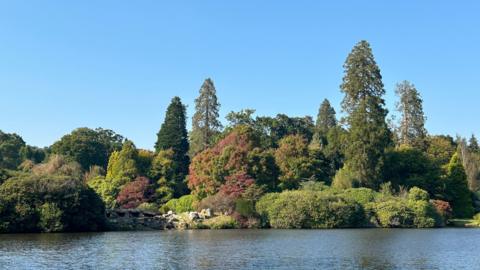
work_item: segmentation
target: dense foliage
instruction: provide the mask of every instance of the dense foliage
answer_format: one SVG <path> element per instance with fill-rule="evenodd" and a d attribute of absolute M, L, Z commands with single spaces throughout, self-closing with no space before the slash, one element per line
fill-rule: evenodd
<path fill-rule="evenodd" d="M 225 129 L 220 119 L 220 106 L 213 80 L 209 78 L 204 81 L 195 102 L 195 112 L 192 118 L 192 130 L 188 134 L 186 106 L 177 96 L 171 100 L 157 136 L 154 150 L 138 149 L 133 142 L 107 129 L 77 128 L 49 147 L 39 148 L 28 145 L 18 134 L 0 132 L 0 232 L 48 232 L 101 230 L 104 226 L 105 209 L 134 208 L 152 212 L 187 212 L 209 208 L 216 217 L 201 224 L 206 228 L 323 228 L 378 227 L 426 228 L 446 225 L 451 218 L 471 218 L 480 211 L 480 148 L 476 136 L 466 138 L 427 134 L 421 92 L 410 82 L 404 81 L 396 86 L 398 120 L 387 121 L 386 94 L 380 70 L 368 41 L 361 41 L 353 47 L 344 64 L 344 74 L 340 89 L 343 96 L 341 118 L 337 119 L 335 108 L 327 99 L 322 100 L 315 120 L 310 116 L 289 116 L 281 113 L 274 116 L 258 116 L 252 108 L 228 113 Z"/>
<path fill-rule="evenodd" d="M 78 172 L 80 166 L 75 163 L 69 163 L 57 156 L 50 159 L 48 163 L 36 166 L 31 172 L 16 174 L 0 186 L 0 232 L 48 232 L 71 231 L 94 231 L 103 229 L 105 224 L 104 204 L 95 192 L 84 184 Z"/>
<path fill-rule="evenodd" d="M 379 193 L 369 189 L 350 189 L 342 190 L 326 189 L 322 191 L 301 190 L 297 191 L 288 191 L 280 193 L 269 193 L 262 197 L 256 204 L 256 208 L 262 219 L 262 224 L 275 228 L 326 228 L 379 227 L 428 228 L 442 225 L 442 217 L 433 204 L 429 202 L 429 196 L 427 192 L 417 188 L 412 188 L 408 194 L 404 197 Z"/>
<path fill-rule="evenodd" d="M 106 168 L 109 157 L 112 152 L 121 148 L 123 137 L 117 134 L 112 131 L 99 128 L 95 130 L 87 128 L 78 128 L 70 134 L 64 136 L 58 141 L 53 144 L 51 148 L 52 152 L 58 154 L 68 157 L 77 162 L 85 169 L 87 169 L 91 166 L 97 165 Z"/>

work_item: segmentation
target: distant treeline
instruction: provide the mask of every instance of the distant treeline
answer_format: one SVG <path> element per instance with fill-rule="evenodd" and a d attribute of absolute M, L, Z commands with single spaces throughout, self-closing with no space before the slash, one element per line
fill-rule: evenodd
<path fill-rule="evenodd" d="M 341 106 L 344 117 L 337 119 L 336 112 L 327 99 L 321 102 L 317 117 L 292 117 L 282 114 L 272 117 L 255 115 L 255 110 L 249 109 L 229 113 L 226 118 L 228 124 L 224 128 L 219 118 L 219 103 L 213 81 L 209 78 L 203 82 L 196 100 L 191 131 L 186 128 L 186 108 L 179 97 L 174 97 L 167 109 L 165 118 L 158 133 L 154 151 L 136 148 L 133 142 L 108 129 L 79 128 L 64 136 L 48 148 L 28 146 L 19 135 L 0 132 L 0 232 L 43 232 L 100 230 L 105 228 L 105 208 L 137 208 L 155 211 L 189 211 L 206 208 L 233 217 L 240 227 L 323 228 L 373 226 L 386 227 L 431 227 L 444 225 L 449 218 L 471 218 L 478 210 L 480 179 L 480 148 L 474 135 L 468 139 L 441 135 L 429 135 L 426 129 L 421 94 L 412 83 L 405 81 L 398 83 L 395 91 L 398 97 L 397 109 L 401 117 L 398 121 L 388 121 L 384 98 L 385 92 L 381 74 L 368 42 L 362 41 L 355 45 L 344 64 L 344 75 L 340 90 L 344 96 Z"/>

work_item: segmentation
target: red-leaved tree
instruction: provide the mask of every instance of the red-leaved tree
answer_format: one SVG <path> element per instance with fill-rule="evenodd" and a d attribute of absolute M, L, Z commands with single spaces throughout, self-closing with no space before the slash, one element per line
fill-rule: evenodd
<path fill-rule="evenodd" d="M 135 180 L 125 185 L 121 191 L 116 199 L 121 208 L 130 209 L 138 207 L 141 204 L 148 201 L 152 196 L 154 192 L 151 184 L 149 179 L 145 177 L 137 177 Z"/>

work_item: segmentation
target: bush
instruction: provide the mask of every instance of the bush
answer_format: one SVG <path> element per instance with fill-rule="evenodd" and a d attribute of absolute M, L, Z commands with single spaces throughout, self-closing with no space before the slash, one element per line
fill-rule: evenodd
<path fill-rule="evenodd" d="M 240 216 L 245 217 L 252 217 L 256 215 L 255 208 L 255 204 L 253 201 L 242 199 L 238 199 L 235 203 L 235 210 Z"/>
<path fill-rule="evenodd" d="M 408 197 L 409 200 L 418 201 L 427 201 L 429 200 L 429 196 L 428 192 L 417 187 L 414 187 L 409 190 Z"/>
<path fill-rule="evenodd" d="M 262 218 L 263 224 L 268 224 L 273 228 L 285 229 L 292 228 L 344 228 L 361 226 L 364 222 L 364 216 L 363 209 L 359 203 L 347 201 L 339 197 L 322 194 L 321 192 L 303 191 L 287 191 L 282 193 L 272 195 L 268 194 L 261 198 L 256 207 L 258 212 Z"/>
<path fill-rule="evenodd" d="M 365 188 L 350 188 L 345 190 L 340 194 L 338 195 L 347 200 L 352 200 L 364 206 L 369 203 L 374 202 L 376 197 L 377 193 L 371 189 Z"/>
<path fill-rule="evenodd" d="M 167 202 L 162 208 L 162 212 L 165 212 L 170 210 L 176 213 L 190 212 L 195 210 L 194 205 L 196 201 L 195 197 L 192 195 L 186 195 L 177 199 L 173 199 Z"/>
<path fill-rule="evenodd" d="M 152 212 L 158 212 L 159 210 L 158 204 L 145 202 L 141 204 L 137 207 L 138 210 Z"/>
<path fill-rule="evenodd" d="M 0 186 L 0 228 L 0 232 L 42 232 L 65 231 L 94 231 L 101 230 L 105 224 L 105 207 L 102 201 L 94 191 L 86 186 L 81 180 L 71 178 L 71 176 L 47 175 L 20 175 L 22 176 L 12 177 Z"/>
<path fill-rule="evenodd" d="M 145 177 L 137 177 L 134 181 L 127 184 L 123 187 L 118 196 L 116 200 L 119 206 L 126 209 L 137 208 L 141 204 L 148 201 L 152 197 L 154 192 L 151 183 L 150 185 L 150 180 Z"/>
<path fill-rule="evenodd" d="M 268 216 L 271 211 L 273 211 L 272 207 L 275 201 L 279 198 L 280 194 L 281 193 L 267 193 L 258 200 L 255 205 L 256 212 L 259 214 L 261 222 L 261 226 L 264 227 L 269 227 L 269 216 Z"/>
<path fill-rule="evenodd" d="M 428 201 L 420 200 L 415 201 L 409 201 L 409 206 L 412 210 L 414 214 L 414 226 L 417 228 L 430 228 L 442 225 L 443 221 L 440 215 L 436 211 L 433 205 L 431 205 Z"/>
<path fill-rule="evenodd" d="M 332 186 L 339 189 L 345 189 L 358 187 L 359 184 L 356 176 L 354 172 L 352 172 L 350 168 L 346 165 L 344 167 L 339 170 L 336 174 L 332 183 Z"/>
<path fill-rule="evenodd" d="M 473 219 L 475 220 L 473 221 L 477 221 L 475 222 L 480 223 L 480 213 L 478 214 L 476 214 Z"/>
<path fill-rule="evenodd" d="M 227 195 L 222 192 L 220 192 L 216 194 L 205 198 L 199 203 L 197 208 L 200 209 L 210 209 L 214 212 L 217 213 L 228 214 L 232 214 L 235 208 L 235 206 L 236 196 L 232 195 Z"/>
<path fill-rule="evenodd" d="M 434 205 L 429 202 L 429 196 L 427 192 L 414 186 L 407 195 L 407 198 L 395 197 L 391 197 L 374 205 L 375 212 L 380 226 L 388 228 L 429 228 L 442 225 L 443 221 L 440 215 L 436 210 Z"/>
<path fill-rule="evenodd" d="M 234 229 L 239 228 L 239 226 L 237 222 L 233 217 L 224 215 L 222 215 L 204 221 L 202 224 L 207 228 L 212 229 Z"/>
<path fill-rule="evenodd" d="M 302 183 L 301 184 L 301 190 L 316 191 L 323 191 L 329 189 L 330 187 L 326 185 L 325 184 L 324 182 L 310 181 L 306 181 Z"/>
<path fill-rule="evenodd" d="M 395 197 L 391 195 L 384 195 L 367 188 L 341 190 L 329 189 L 322 191 L 288 191 L 280 193 L 270 193 L 263 196 L 256 204 L 256 210 L 260 217 L 262 227 L 268 227 L 285 229 L 290 228 L 340 228 L 373 226 L 389 228 L 428 228 L 442 225 L 442 219 L 435 209 L 434 205 L 428 201 L 428 196 L 425 196 L 426 192 L 420 189 L 412 189 L 408 196 L 402 197 Z"/>
<path fill-rule="evenodd" d="M 62 217 L 63 213 L 61 209 L 54 203 L 46 203 L 41 206 L 40 211 L 40 217 L 39 226 L 43 232 L 60 232 L 63 230 Z"/>
<path fill-rule="evenodd" d="M 406 205 L 404 201 L 396 199 L 392 199 L 387 201 L 381 202 L 375 205 L 375 210 L 378 221 L 380 226 L 386 228 L 410 228 L 414 227 L 414 223 L 415 215 L 413 211 Z"/>
<path fill-rule="evenodd" d="M 453 216 L 453 212 L 451 207 L 449 203 L 445 201 L 439 200 L 433 200 L 431 203 L 435 208 L 438 214 L 442 217 L 444 222 L 445 222 L 452 218 Z"/>

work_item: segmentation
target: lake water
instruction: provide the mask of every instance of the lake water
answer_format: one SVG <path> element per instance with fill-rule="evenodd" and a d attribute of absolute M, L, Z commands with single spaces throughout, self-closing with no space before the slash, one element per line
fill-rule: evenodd
<path fill-rule="evenodd" d="M 0 269 L 430 269 L 480 269 L 480 229 L 393 230 L 368 229 L 363 230 L 254 230 L 190 231 L 118 232 L 72 234 L 34 234 L 0 235 Z"/>

